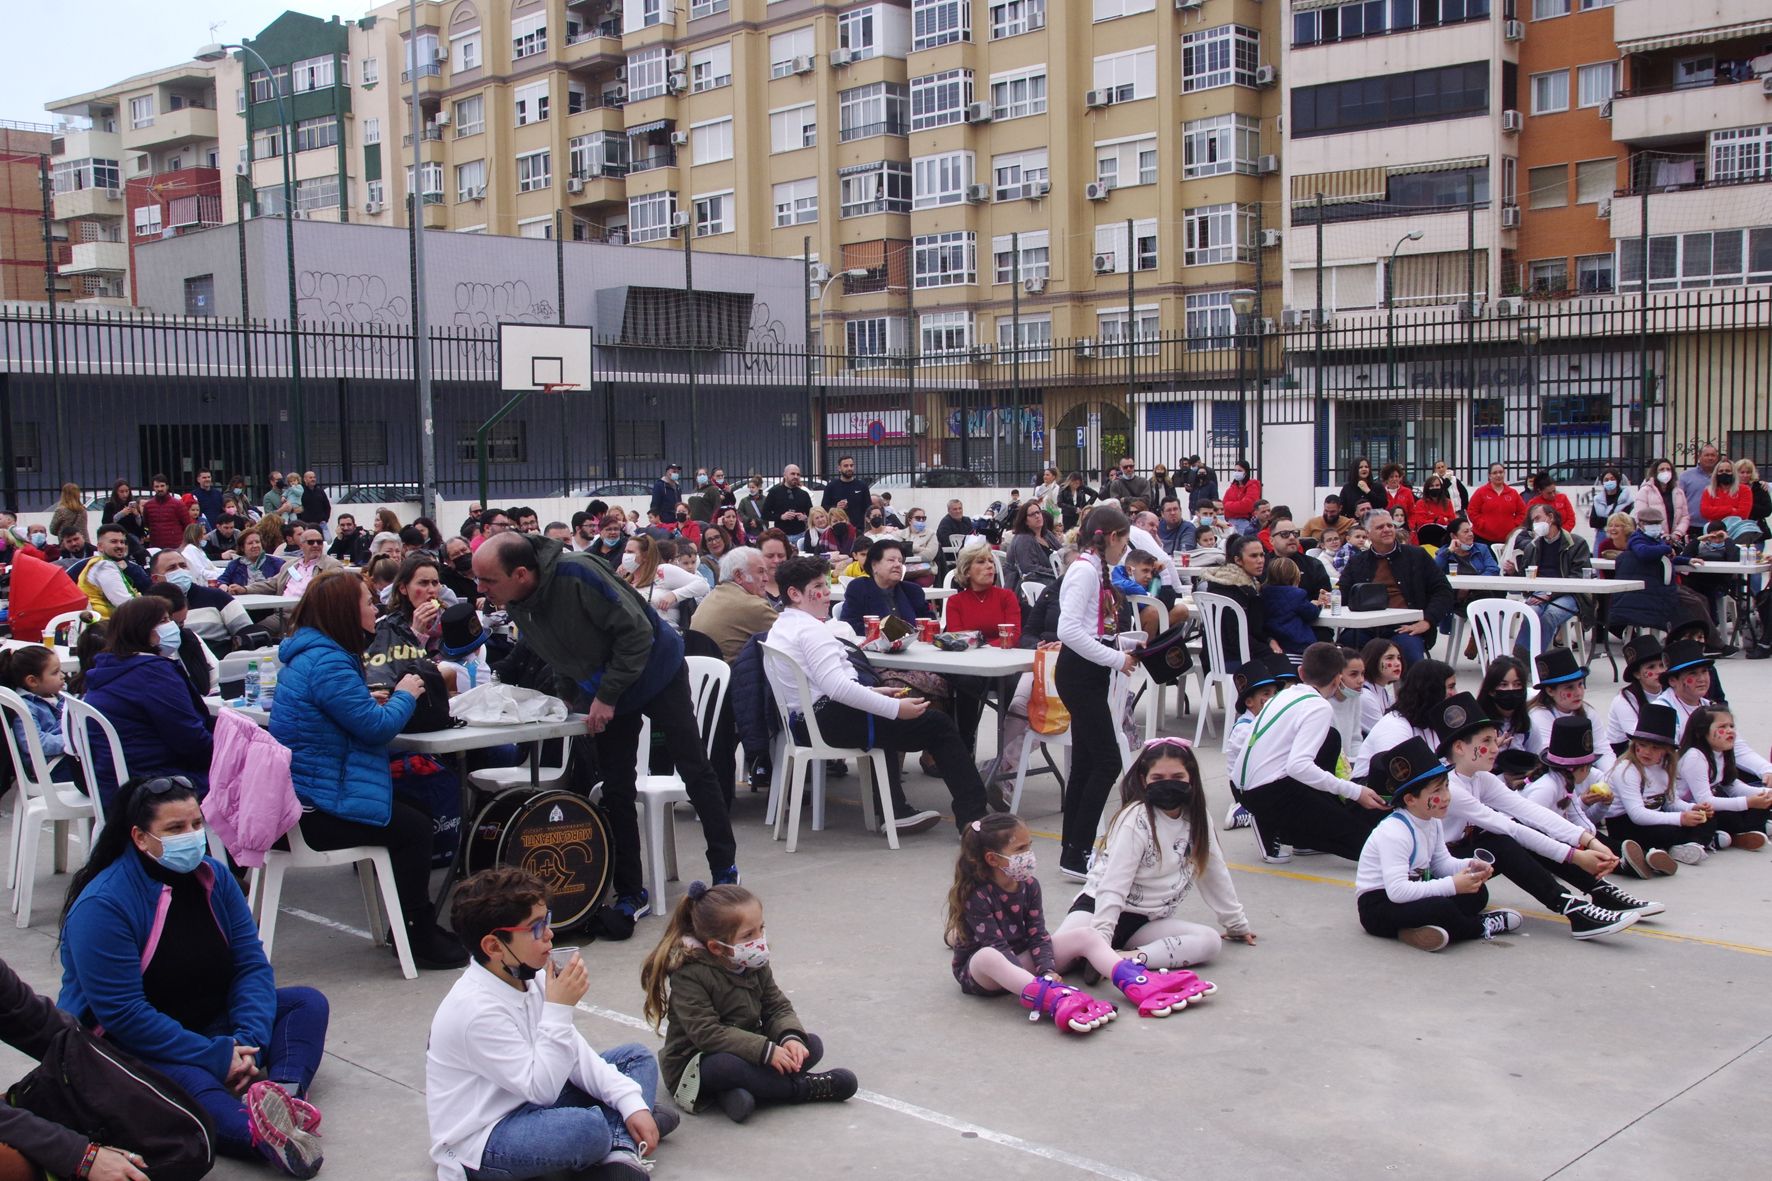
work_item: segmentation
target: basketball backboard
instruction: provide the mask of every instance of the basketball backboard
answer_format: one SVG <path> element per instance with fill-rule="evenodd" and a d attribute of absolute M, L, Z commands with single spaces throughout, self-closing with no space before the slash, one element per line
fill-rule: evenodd
<path fill-rule="evenodd" d="M 501 321 L 499 328 L 501 389 L 510 392 L 529 390 L 540 391 L 550 386 L 569 386 L 588 391 L 592 382 L 592 331 L 588 327 L 554 326 Z"/>

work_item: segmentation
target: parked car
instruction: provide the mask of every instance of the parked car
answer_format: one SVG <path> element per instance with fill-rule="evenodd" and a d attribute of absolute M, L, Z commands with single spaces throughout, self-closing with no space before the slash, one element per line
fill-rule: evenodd
<path fill-rule="evenodd" d="M 650 496 L 651 485 L 629 481 L 618 481 L 594 485 L 576 486 L 563 490 L 556 490 L 549 495 L 554 497 L 575 500 L 605 499 L 621 496 Z"/>
<path fill-rule="evenodd" d="M 328 497 L 334 505 L 347 504 L 378 504 L 418 502 L 422 499 L 418 483 L 403 483 L 386 485 L 343 485 L 327 486 L 325 490 Z"/>

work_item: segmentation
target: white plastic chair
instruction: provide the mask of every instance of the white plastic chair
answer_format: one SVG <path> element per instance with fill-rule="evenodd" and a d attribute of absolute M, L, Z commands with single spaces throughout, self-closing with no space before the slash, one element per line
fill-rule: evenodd
<path fill-rule="evenodd" d="M 865 828 L 876 831 L 875 796 L 879 803 L 889 848 L 899 848 L 884 749 L 838 748 L 823 740 L 815 713 L 810 710 L 800 716 L 808 738 L 803 744 L 793 735 L 790 713 L 781 694 L 776 692 L 776 705 L 786 740 L 777 766 L 783 771 L 772 786 L 769 810 L 774 816 L 774 838 L 781 839 L 785 820 L 787 824 L 787 852 L 796 851 L 802 810 L 808 779 L 813 779 L 815 822 L 822 819 L 824 784 L 822 763 L 829 759 L 857 759 L 862 770 L 861 799 Z M 815 699 L 804 671 L 780 650 L 762 642 L 764 664 L 773 682 L 795 684 L 799 702 L 810 703 Z M 787 808 L 782 808 L 775 797 L 784 788 L 788 793 Z"/>
<path fill-rule="evenodd" d="M 1210 670 L 1198 665 L 1201 705 L 1194 741 L 1196 747 L 1200 744 L 1214 709 L 1212 694 L 1214 687 L 1220 691 L 1216 707 L 1224 712 L 1225 719 L 1220 732 L 1227 734 L 1236 691 L 1232 672 L 1226 670 L 1228 657 L 1223 645 L 1223 621 L 1227 614 L 1235 618 L 1240 651 L 1235 658 L 1241 663 L 1253 657 L 1247 617 L 1241 606 L 1229 597 L 1206 592 L 1196 592 L 1194 599 L 1203 634 L 1202 643 Z"/>
<path fill-rule="evenodd" d="M 1023 581 L 1020 587 L 1022 596 L 1030 607 L 1035 606 L 1048 588 L 1048 584 L 1041 581 Z"/>
<path fill-rule="evenodd" d="M 470 771 L 468 776 L 470 784 L 480 791 L 494 793 L 531 785 L 531 769 L 527 758 L 517 765 L 509 767 L 491 767 Z M 557 763 L 540 763 L 535 769 L 535 783 L 540 786 L 554 784 L 565 778 L 569 766 L 571 753 L 571 739 L 562 739 L 560 756 Z M 645 757 L 642 749 L 642 762 Z"/>
<path fill-rule="evenodd" d="M 384 945 L 383 930 L 390 929 L 403 976 L 410 980 L 417 976 L 391 868 L 391 861 L 386 846 L 360 846 L 328 851 L 313 850 L 306 842 L 298 825 L 285 834 L 288 851 L 276 849 L 267 852 L 264 867 L 258 872 L 253 902 L 259 925 L 260 938 L 267 960 L 271 959 L 284 876 L 290 871 L 355 865 L 365 904 L 371 941 L 377 947 Z"/>
<path fill-rule="evenodd" d="M 1487 669 L 1496 656 L 1512 654 L 1517 638 L 1524 630 L 1531 655 L 1538 654 L 1541 644 L 1541 622 L 1536 613 L 1519 601 L 1508 599 L 1482 599 L 1467 604 L 1466 616 L 1476 640 L 1479 668 Z"/>
<path fill-rule="evenodd" d="M 689 802 L 686 786 L 678 774 L 640 774 L 637 779 L 637 800 L 646 843 L 648 885 L 654 912 L 663 915 L 668 881 L 678 878 L 674 816 L 675 804 Z M 722 658 L 689 655 L 686 659 L 693 708 L 708 759 L 712 761 L 715 729 L 732 671 Z M 650 750 L 650 720 L 644 720 L 639 750 L 643 764 Z"/>
<path fill-rule="evenodd" d="M 1069 777 L 1069 753 L 1072 747 L 1072 733 L 1069 729 L 1053 734 L 1039 734 L 1029 726 L 1024 735 L 1009 808 L 1011 813 L 1018 813 L 1030 758 L 1037 747 L 1047 748 L 1049 762 L 1051 749 L 1063 749 L 1066 753 L 1067 765 L 1065 775 Z M 1141 678 L 1148 680 L 1148 676 L 1141 667 L 1131 676 L 1116 670 L 1110 674 L 1108 701 L 1117 708 L 1121 708 L 1138 686 Z M 1129 748 L 1116 716 L 1115 734 L 1121 753 L 1121 772 L 1131 763 L 1138 753 Z M 1147 741 L 1155 737 L 1155 721 L 1147 711 L 1143 739 Z"/>
<path fill-rule="evenodd" d="M 1062 557 L 1059 553 L 1055 552 L 1049 556 L 1049 563 L 1054 573 L 1055 577 L 1062 579 L 1065 572 L 1064 570 Z"/>
<path fill-rule="evenodd" d="M 6 744 L 12 759 L 17 782 L 9 856 L 9 884 L 14 890 L 12 905 L 17 914 L 16 924 L 20 929 L 30 926 L 38 848 L 43 825 L 53 825 L 54 840 L 53 872 L 67 873 L 70 832 L 77 825 L 84 845 L 89 852 L 93 836 L 103 825 L 95 804 L 74 785 L 53 780 L 52 773 L 64 756 L 51 759 L 44 754 L 38 729 L 26 703 L 14 691 L 0 688 L 0 726 L 4 726 Z M 22 731 L 26 742 L 22 751 L 15 731 Z"/>
<path fill-rule="evenodd" d="M 92 801 L 102 828 L 104 812 L 93 755 L 92 729 L 96 728 L 108 747 L 116 783 L 120 785 L 129 779 L 127 762 L 119 736 L 114 727 L 104 715 L 81 699 L 64 693 L 64 726 L 68 747 L 80 765 L 88 796 Z"/>
<path fill-rule="evenodd" d="M 43 629 L 43 644 L 53 647 L 56 645 L 56 632 L 65 625 L 68 629 L 68 634 L 62 645 L 71 651 L 76 646 L 85 628 L 94 618 L 88 609 L 61 613 L 51 618 Z"/>

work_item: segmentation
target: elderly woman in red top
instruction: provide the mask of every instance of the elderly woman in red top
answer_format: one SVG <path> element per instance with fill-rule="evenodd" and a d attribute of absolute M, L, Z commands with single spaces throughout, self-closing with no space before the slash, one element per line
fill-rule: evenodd
<path fill-rule="evenodd" d="M 1735 461 L 1725 457 L 1718 460 L 1712 472 L 1710 483 L 1700 495 L 1699 518 L 1705 523 L 1717 523 L 1731 517 L 1750 519 L 1754 517 L 1752 486 L 1738 480 Z"/>
<path fill-rule="evenodd" d="M 984 633 L 987 643 L 996 640 L 1001 624 L 1020 625 L 1022 620 L 1019 598 L 1015 593 L 996 585 L 996 567 L 987 544 L 974 544 L 963 549 L 957 557 L 954 582 L 957 591 L 946 603 L 945 624 L 948 631 L 978 630 Z"/>

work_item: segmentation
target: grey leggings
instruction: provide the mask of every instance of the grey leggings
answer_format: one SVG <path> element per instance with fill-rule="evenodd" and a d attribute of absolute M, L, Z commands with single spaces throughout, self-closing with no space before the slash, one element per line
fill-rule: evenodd
<path fill-rule="evenodd" d="M 1127 933 L 1138 916 L 1123 912 L 1116 930 L 1115 951 L 1144 952 L 1149 967 L 1171 969 L 1201 965 L 1213 959 L 1222 945 L 1222 939 L 1214 929 L 1177 918 L 1147 919 Z M 1062 931 L 1092 924 L 1095 916 L 1088 911 L 1071 911 L 1057 929 Z"/>

